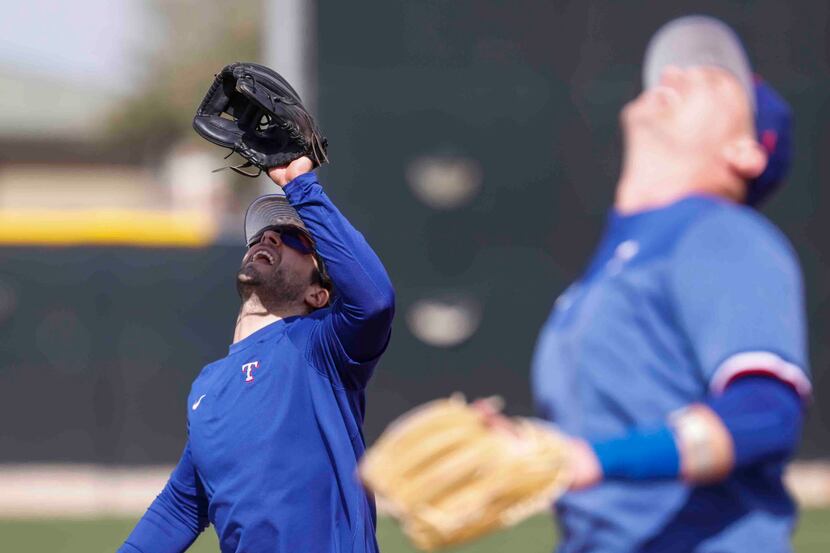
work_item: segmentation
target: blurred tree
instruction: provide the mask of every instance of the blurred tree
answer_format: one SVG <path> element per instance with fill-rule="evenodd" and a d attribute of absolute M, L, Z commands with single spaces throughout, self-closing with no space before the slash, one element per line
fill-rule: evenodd
<path fill-rule="evenodd" d="M 135 62 L 141 68 L 142 76 L 131 95 L 110 115 L 107 127 L 109 139 L 123 146 L 133 148 L 150 158 L 158 157 L 173 144 L 188 138 L 199 139 L 191 130 L 192 118 L 216 71 L 227 64 L 236 61 L 258 61 L 260 49 L 262 0 L 237 0 L 231 3 L 220 0 L 147 0 L 148 19 L 155 37 L 136 53 Z"/>

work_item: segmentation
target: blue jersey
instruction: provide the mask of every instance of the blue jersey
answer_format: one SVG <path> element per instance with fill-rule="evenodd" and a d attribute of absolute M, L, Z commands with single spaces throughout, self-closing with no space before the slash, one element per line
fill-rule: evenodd
<path fill-rule="evenodd" d="M 335 209 L 312 174 L 300 176 L 285 187 L 286 195 L 309 229 L 337 290 L 331 306 L 306 316 L 280 319 L 230 346 L 228 356 L 206 366 L 193 384 L 187 400 L 188 443 L 167 485 L 123 545 L 124 553 L 183 552 L 210 522 L 215 527 L 222 553 L 327 552 L 376 552 L 374 504 L 356 478 L 357 463 L 365 448 L 361 427 L 364 415 L 364 389 L 389 339 L 393 308 L 393 290 L 383 267 L 360 234 Z"/>
<path fill-rule="evenodd" d="M 584 275 L 561 295 L 540 334 L 533 362 L 532 380 L 535 400 L 542 416 L 560 426 L 566 432 L 592 441 L 616 437 L 632 427 L 659 426 L 671 412 L 720 392 L 731 380 L 745 374 L 771 374 L 793 385 L 802 395 L 811 392 L 807 374 L 806 331 L 801 274 L 797 259 L 783 235 L 753 209 L 709 197 L 692 196 L 666 207 L 625 216 L 612 212 L 599 248 Z M 591 489 L 566 494 L 556 505 L 563 536 L 562 552 L 696 551 L 702 552 L 790 551 L 789 540 L 796 510 L 781 481 L 784 459 L 773 459 L 735 472 L 719 485 L 693 487 L 677 480 L 640 482 L 608 480 Z"/>

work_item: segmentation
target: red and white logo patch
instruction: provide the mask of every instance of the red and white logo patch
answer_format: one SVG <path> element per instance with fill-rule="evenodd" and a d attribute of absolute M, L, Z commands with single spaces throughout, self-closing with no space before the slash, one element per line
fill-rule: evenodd
<path fill-rule="evenodd" d="M 254 381 L 254 377 L 252 373 L 253 370 L 259 367 L 259 361 L 255 361 L 242 365 L 242 372 L 245 373 L 245 377 L 244 382 L 250 382 Z"/>

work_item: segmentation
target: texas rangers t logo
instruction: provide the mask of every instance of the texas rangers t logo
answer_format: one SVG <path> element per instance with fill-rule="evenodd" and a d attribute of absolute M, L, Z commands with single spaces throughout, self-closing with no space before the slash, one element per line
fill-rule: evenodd
<path fill-rule="evenodd" d="M 255 361 L 242 365 L 242 370 L 245 374 L 244 382 L 251 382 L 255 379 L 251 372 L 259 366 L 259 361 Z"/>

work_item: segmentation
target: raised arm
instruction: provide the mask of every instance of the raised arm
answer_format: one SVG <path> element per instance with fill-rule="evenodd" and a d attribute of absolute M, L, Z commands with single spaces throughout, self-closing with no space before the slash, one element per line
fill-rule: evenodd
<path fill-rule="evenodd" d="M 180 460 L 170 477 L 165 487 L 150 506 L 117 553 L 179 553 L 185 551 L 208 525 L 207 500 L 192 464 L 189 443 L 185 448 Z"/>
<path fill-rule="evenodd" d="M 363 237 L 333 204 L 319 183 L 308 158 L 300 158 L 287 167 L 269 169 L 269 175 L 276 184 L 282 186 L 289 201 L 298 212 L 315 240 L 319 256 L 324 260 L 335 289 L 330 316 L 322 322 L 319 337 L 322 347 L 319 354 L 329 358 L 322 361 L 337 366 L 344 383 L 352 387 L 364 386 L 378 357 L 385 349 L 389 339 L 394 311 L 394 291 L 390 280 L 380 260 Z"/>

